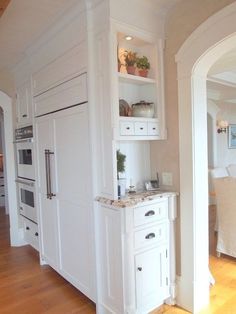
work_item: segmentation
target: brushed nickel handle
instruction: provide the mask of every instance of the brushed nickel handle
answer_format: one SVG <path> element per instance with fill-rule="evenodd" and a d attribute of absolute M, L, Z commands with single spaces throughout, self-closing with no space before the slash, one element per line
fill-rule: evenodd
<path fill-rule="evenodd" d="M 51 170 L 50 159 L 50 155 L 54 154 L 54 153 L 47 149 L 45 149 L 45 162 L 46 178 L 46 194 L 48 199 L 52 199 L 53 196 L 56 196 L 56 194 L 52 193 L 51 182 Z"/>
<path fill-rule="evenodd" d="M 151 216 L 155 215 L 155 211 L 153 210 L 151 210 L 147 212 L 146 211 L 145 216 Z"/>
<path fill-rule="evenodd" d="M 155 233 L 150 233 L 144 237 L 146 238 L 144 239 L 151 239 L 155 238 Z"/>

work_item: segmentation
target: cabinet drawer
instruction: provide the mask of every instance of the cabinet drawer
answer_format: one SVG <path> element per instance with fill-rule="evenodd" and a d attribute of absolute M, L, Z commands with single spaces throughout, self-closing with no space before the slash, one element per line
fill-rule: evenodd
<path fill-rule="evenodd" d="M 143 135 L 147 135 L 147 123 L 145 122 L 135 122 L 135 135 L 141 136 Z"/>
<path fill-rule="evenodd" d="M 35 115 L 38 116 L 48 113 L 52 112 L 72 106 L 78 104 L 82 103 L 87 102 L 87 80 L 86 73 L 83 74 L 52 89 L 36 97 L 34 97 Z"/>
<path fill-rule="evenodd" d="M 166 223 L 162 223 L 139 231 L 136 231 L 134 235 L 135 247 L 135 249 L 139 249 L 149 245 L 158 244 L 166 240 L 167 238 L 167 225 Z"/>
<path fill-rule="evenodd" d="M 79 74 L 86 69 L 87 61 L 87 48 L 84 42 L 76 46 L 40 69 L 40 70 L 33 74 L 33 85 L 34 91 L 33 89 L 34 96 L 38 95 L 71 79 Z"/>
<path fill-rule="evenodd" d="M 25 218 L 23 218 L 24 224 L 24 238 L 26 242 L 32 246 L 37 250 L 39 250 L 39 242 L 38 235 L 39 237 L 38 230 L 38 225 Z"/>
<path fill-rule="evenodd" d="M 148 122 L 147 131 L 148 135 L 159 135 L 159 126 L 157 122 Z"/>
<path fill-rule="evenodd" d="M 134 126 L 133 122 L 129 122 L 121 121 L 120 124 L 120 135 L 126 135 L 126 136 L 130 135 L 134 135 Z"/>
<path fill-rule="evenodd" d="M 168 211 L 168 201 L 167 199 L 163 199 L 157 203 L 155 203 L 151 205 L 139 207 L 134 209 L 134 227 L 144 224 L 158 221 L 163 219 L 167 217 Z"/>

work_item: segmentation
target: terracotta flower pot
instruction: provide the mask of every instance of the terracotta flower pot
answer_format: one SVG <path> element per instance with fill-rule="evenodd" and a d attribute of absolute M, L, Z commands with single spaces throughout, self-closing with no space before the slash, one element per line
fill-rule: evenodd
<path fill-rule="evenodd" d="M 139 76 L 143 77 L 147 77 L 148 73 L 148 70 L 146 69 L 139 69 Z"/>
<path fill-rule="evenodd" d="M 135 75 L 135 68 L 136 70 L 135 66 L 127 66 L 127 72 L 128 74 Z"/>

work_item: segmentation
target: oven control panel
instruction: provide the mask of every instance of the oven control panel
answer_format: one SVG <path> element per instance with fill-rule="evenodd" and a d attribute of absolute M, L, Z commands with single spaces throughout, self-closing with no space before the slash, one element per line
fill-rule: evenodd
<path fill-rule="evenodd" d="M 33 126 L 31 125 L 32 126 L 23 127 L 15 130 L 15 140 L 26 139 L 24 138 L 29 138 L 33 137 Z"/>

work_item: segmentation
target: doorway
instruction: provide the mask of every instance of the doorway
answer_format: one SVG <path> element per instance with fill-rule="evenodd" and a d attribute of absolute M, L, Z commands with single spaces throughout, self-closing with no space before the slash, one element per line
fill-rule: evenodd
<path fill-rule="evenodd" d="M 4 149 L 3 149 L 5 157 L 4 169 L 5 183 L 5 206 L 7 207 L 6 211 L 9 212 L 10 228 L 10 242 L 12 246 L 19 246 L 24 244 L 23 237 L 23 230 L 20 226 L 19 221 L 17 209 L 17 204 L 16 187 L 15 180 L 16 174 L 14 152 L 14 147 L 13 140 L 14 142 L 13 132 L 12 109 L 12 105 L 11 98 L 4 93 L 0 91 L 0 106 L 2 110 L 3 115 L 4 133 Z"/>
<path fill-rule="evenodd" d="M 176 60 L 178 68 L 179 120 L 180 155 L 180 197 L 181 219 L 181 275 L 178 288 L 179 294 L 177 301 L 179 305 L 187 309 L 192 312 L 198 312 L 209 303 L 208 260 L 208 188 L 207 170 L 208 166 L 207 153 L 207 101 L 206 84 L 207 74 L 212 65 L 223 55 L 234 48 L 236 44 L 236 3 L 233 3 L 211 17 L 193 32 L 191 36 L 187 39 L 180 49 L 176 56 Z"/>

